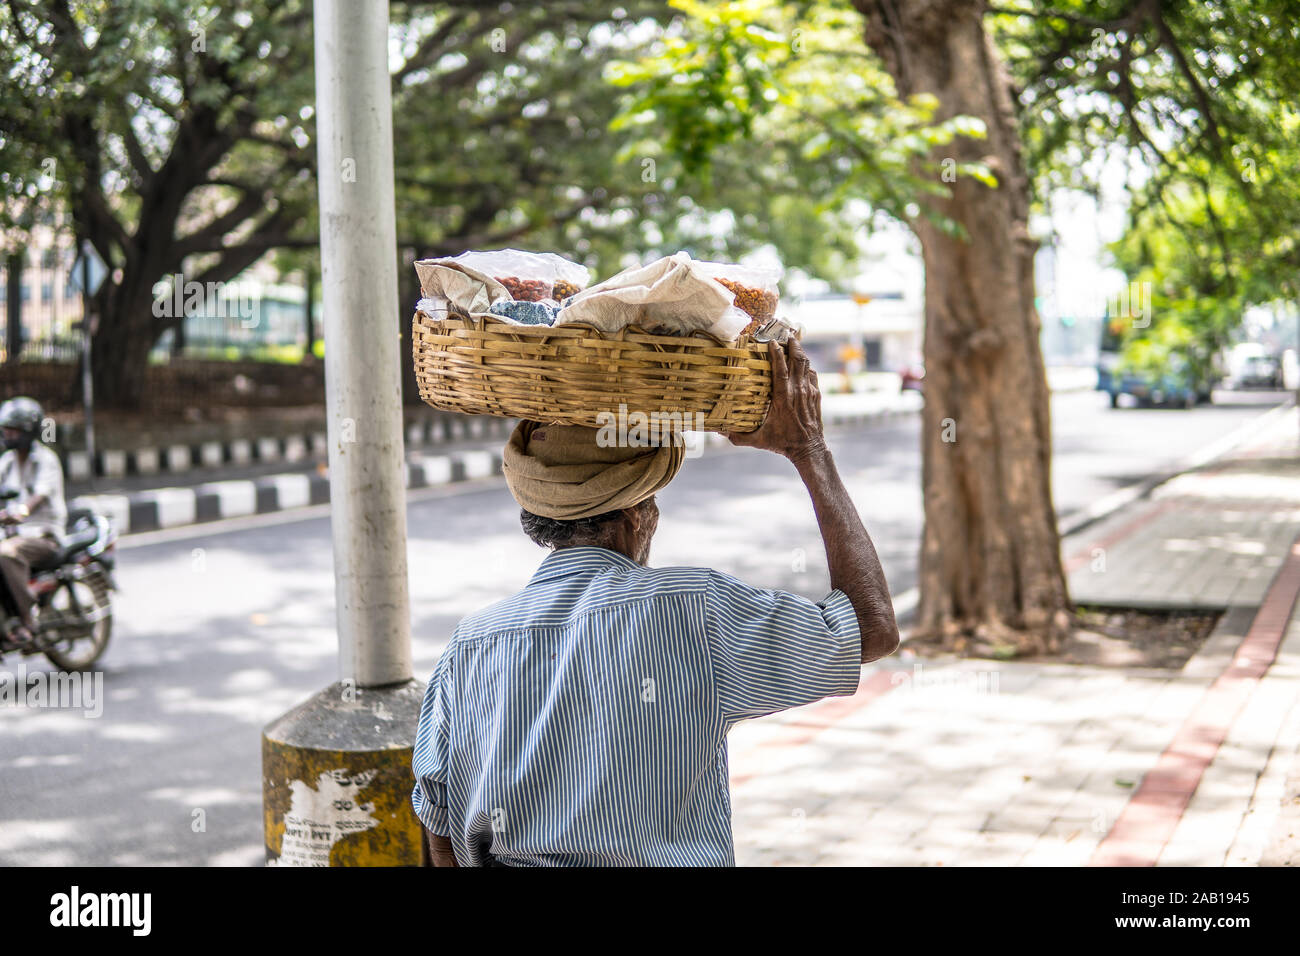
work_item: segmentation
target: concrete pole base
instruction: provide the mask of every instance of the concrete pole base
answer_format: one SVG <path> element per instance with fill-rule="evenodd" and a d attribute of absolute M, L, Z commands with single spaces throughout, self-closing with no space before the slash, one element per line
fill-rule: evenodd
<path fill-rule="evenodd" d="M 268 866 L 420 866 L 424 855 L 422 828 L 411 807 L 412 753 L 424 688 L 414 680 L 382 688 L 359 689 L 349 681 L 333 684 L 265 727 L 262 737 L 265 838 Z"/>

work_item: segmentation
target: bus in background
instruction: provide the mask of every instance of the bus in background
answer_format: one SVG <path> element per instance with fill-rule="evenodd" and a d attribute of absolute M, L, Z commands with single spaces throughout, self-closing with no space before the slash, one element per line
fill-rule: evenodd
<path fill-rule="evenodd" d="M 1124 328 L 1128 320 L 1121 318 L 1108 318 L 1103 321 L 1098 360 L 1097 390 L 1109 393 L 1111 408 L 1119 408 L 1121 395 L 1133 396 L 1139 406 L 1164 405 L 1187 408 L 1211 401 L 1214 382 L 1212 373 L 1198 373 L 1186 358 L 1173 355 L 1165 368 L 1156 373 L 1121 370 L 1120 356 Z"/>

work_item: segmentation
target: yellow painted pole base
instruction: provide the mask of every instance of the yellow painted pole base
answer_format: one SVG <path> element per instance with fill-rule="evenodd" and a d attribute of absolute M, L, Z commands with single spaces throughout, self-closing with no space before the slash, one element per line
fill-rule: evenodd
<path fill-rule="evenodd" d="M 268 866 L 421 866 L 424 853 L 422 828 L 411 807 L 413 746 L 424 687 L 412 681 L 391 687 L 359 689 L 344 681 L 330 686 L 267 726 L 262 738 L 265 839 Z"/>

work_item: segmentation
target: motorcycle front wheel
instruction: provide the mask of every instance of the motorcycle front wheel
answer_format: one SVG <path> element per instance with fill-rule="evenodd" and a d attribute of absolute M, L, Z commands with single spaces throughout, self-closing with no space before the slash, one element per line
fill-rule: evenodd
<path fill-rule="evenodd" d="M 112 609 L 109 583 L 102 574 L 91 574 L 82 579 L 65 581 L 51 594 L 49 602 L 41 608 L 37 637 L 47 658 L 63 671 L 82 671 L 93 665 L 106 649 L 112 631 Z"/>

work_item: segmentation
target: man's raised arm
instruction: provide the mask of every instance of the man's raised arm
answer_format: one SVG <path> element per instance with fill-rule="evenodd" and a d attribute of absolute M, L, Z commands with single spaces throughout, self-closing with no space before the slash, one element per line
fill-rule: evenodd
<path fill-rule="evenodd" d="M 841 479 L 824 440 L 821 415 L 821 398 L 816 376 L 800 344 L 792 336 L 784 346 L 768 343 L 773 377 L 772 401 L 763 424 L 754 432 L 728 435 L 733 444 L 761 448 L 781 454 L 794 464 L 810 494 L 826 551 L 832 587 L 845 593 L 854 609 L 860 632 L 861 660 L 865 663 L 891 654 L 899 645 L 899 633 L 887 584 L 875 548 Z"/>

